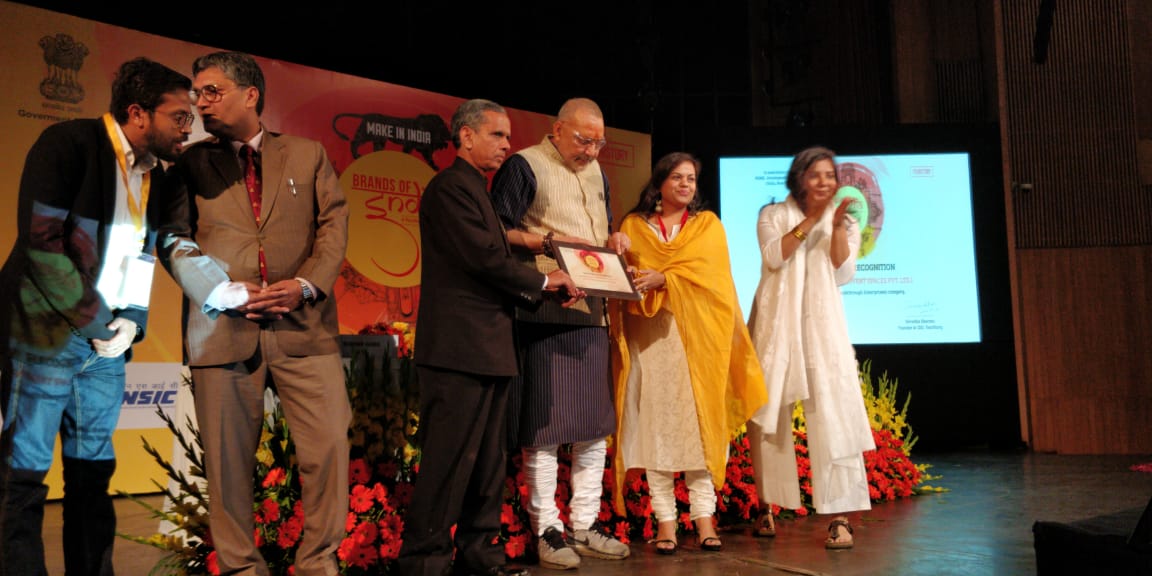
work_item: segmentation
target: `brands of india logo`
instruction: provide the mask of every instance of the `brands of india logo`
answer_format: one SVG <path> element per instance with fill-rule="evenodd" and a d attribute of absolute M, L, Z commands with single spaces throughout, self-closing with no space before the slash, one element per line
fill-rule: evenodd
<path fill-rule="evenodd" d="M 83 65 L 85 59 L 89 54 L 89 50 L 83 43 L 75 41 L 70 34 L 58 33 L 54 36 L 44 36 L 39 41 L 48 75 L 41 81 L 39 88 L 41 94 L 47 99 L 74 104 L 82 101 L 85 96 L 85 90 L 78 80 L 79 72 Z"/>
<path fill-rule="evenodd" d="M 420 243 L 418 213 L 422 192 L 436 172 L 414 156 L 396 151 L 382 151 L 366 155 L 353 162 L 342 174 L 340 180 L 348 198 L 349 208 L 349 243 L 345 259 L 360 274 L 381 285 L 392 287 L 418 286 L 420 278 Z"/>

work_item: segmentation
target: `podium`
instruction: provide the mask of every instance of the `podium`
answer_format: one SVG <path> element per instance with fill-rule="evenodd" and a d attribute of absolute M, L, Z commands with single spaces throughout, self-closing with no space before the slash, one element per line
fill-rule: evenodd
<path fill-rule="evenodd" d="M 359 376 L 364 378 L 363 382 L 381 385 L 391 393 L 399 393 L 402 379 L 400 358 L 398 358 L 398 337 L 394 335 L 340 335 L 339 343 L 347 377 Z M 376 374 L 383 377 L 376 379 Z M 358 371 L 354 375 L 353 370 Z"/>

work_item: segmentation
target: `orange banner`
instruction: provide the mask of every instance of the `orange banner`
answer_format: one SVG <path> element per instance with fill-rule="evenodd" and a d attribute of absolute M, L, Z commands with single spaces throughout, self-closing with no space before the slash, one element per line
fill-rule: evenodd
<path fill-rule="evenodd" d="M 450 141 L 449 122 L 455 107 L 465 99 L 255 56 L 266 75 L 267 106 L 262 117 L 267 129 L 316 139 L 324 144 L 350 201 L 350 237 L 345 269 L 337 288 L 342 333 L 354 333 L 372 323 L 384 321 L 414 322 L 419 295 L 419 232 L 416 215 L 424 187 L 437 170 L 451 164 L 456 152 Z M 6 254 L 15 237 L 15 205 L 24 156 L 40 132 L 50 123 L 69 118 L 98 116 L 107 110 L 112 75 L 121 62 L 143 54 L 189 75 L 192 61 L 201 54 L 228 47 L 211 47 L 165 38 L 0 0 L 0 21 L 10 23 L 0 41 L 7 65 L 0 72 L 0 128 L 6 136 L 0 147 L 0 202 L 9 206 L 0 223 L 0 248 Z M 632 206 L 650 171 L 650 135 L 607 128 L 608 145 L 599 155 L 608 176 L 613 200 L 612 212 L 618 218 Z M 179 290 L 166 274 L 156 274 L 148 339 L 136 348 L 136 359 L 149 362 L 180 362 Z M 555 111 L 541 113 L 510 109 L 513 150 L 536 144 L 551 128 Z M 207 137 L 197 120 L 192 140 Z M 480 92 L 465 97 L 486 97 Z"/>
<path fill-rule="evenodd" d="M 455 157 L 448 126 L 453 111 L 465 99 L 270 59 L 254 54 L 265 72 L 267 101 L 262 121 L 269 130 L 311 138 L 324 143 L 350 203 L 349 245 L 344 269 L 336 291 L 342 333 L 352 334 L 375 322 L 414 321 L 419 297 L 420 259 L 417 214 L 423 190 L 436 171 L 449 165 Z M 5 62 L 0 73 L 0 181 L 0 248 L 5 257 L 15 241 L 18 188 L 26 154 L 41 132 L 52 123 L 73 118 L 95 118 L 108 110 L 112 76 L 122 62 L 143 55 L 190 75 L 192 61 L 202 54 L 230 47 L 210 47 L 157 36 L 0 0 L 0 22 L 6 23 L 0 46 Z M 130 371 L 121 428 L 141 428 L 153 444 L 167 440 L 167 430 L 148 430 L 158 406 L 171 410 L 182 356 L 179 289 L 166 273 L 155 274 L 147 339 L 135 347 L 134 363 L 142 370 Z M 650 135 L 607 128 L 608 145 L 599 155 L 610 182 L 613 215 L 618 219 L 633 205 L 651 169 Z M 512 148 L 517 149 L 535 144 L 552 128 L 554 110 L 543 113 L 509 109 L 513 129 Z M 115 487 L 133 491 L 153 488 L 137 474 L 134 478 L 114 478 Z M 118 442 L 139 446 L 140 429 L 118 431 Z M 133 470 L 133 460 L 124 455 L 141 451 L 118 450 L 125 470 Z M 192 141 L 207 137 L 199 120 L 195 121 Z M 466 98 L 487 96 L 478 92 Z"/>
<path fill-rule="evenodd" d="M 324 144 L 350 203 L 348 255 L 337 293 L 342 333 L 353 333 L 378 321 L 414 321 L 419 296 L 419 231 L 416 215 L 424 188 L 438 169 L 451 165 L 456 153 L 447 126 L 456 107 L 464 99 L 256 56 L 265 73 L 268 97 L 263 120 L 268 129 L 312 138 Z M 0 0 L 0 21 L 9 23 L 0 43 L 8 65 L 0 71 L 0 129 L 6 137 L 0 145 L 0 202 L 7 205 L 0 223 L 0 249 L 6 254 L 15 239 L 16 198 L 25 153 L 48 123 L 74 118 L 92 118 L 106 112 L 113 74 L 122 62 L 142 54 L 189 75 L 195 56 L 223 48 L 192 44 Z M 618 218 L 633 205 L 651 167 L 651 135 L 608 127 L 608 146 L 599 153 L 612 191 L 614 215 Z M 153 312 L 149 319 L 149 337 L 136 348 L 136 358 L 144 362 L 181 362 L 180 323 L 180 291 L 166 274 L 158 272 L 152 296 Z M 509 109 L 513 133 L 513 150 L 537 143 L 552 127 L 553 115 Z M 198 120 L 193 140 L 207 136 Z M 484 93 L 466 95 L 484 99 Z"/>

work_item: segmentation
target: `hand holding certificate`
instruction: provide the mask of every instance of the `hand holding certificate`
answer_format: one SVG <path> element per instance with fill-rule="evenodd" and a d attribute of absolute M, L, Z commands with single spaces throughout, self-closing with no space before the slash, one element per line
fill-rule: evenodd
<path fill-rule="evenodd" d="M 582 244 L 557 241 L 553 243 L 555 256 L 561 268 L 569 274 L 576 286 L 591 295 L 630 300 L 640 300 L 641 296 L 637 291 L 628 272 L 623 258 L 610 249 Z"/>

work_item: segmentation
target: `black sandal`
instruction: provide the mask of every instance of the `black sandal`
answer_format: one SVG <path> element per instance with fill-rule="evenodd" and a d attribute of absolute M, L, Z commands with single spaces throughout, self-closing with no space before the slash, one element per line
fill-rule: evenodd
<path fill-rule="evenodd" d="M 699 541 L 699 545 L 702 550 L 716 552 L 722 550 L 722 541 L 716 535 L 711 537 L 707 537 Z"/>
<path fill-rule="evenodd" d="M 664 555 L 672 555 L 676 553 L 678 546 L 677 542 L 675 540 L 665 539 L 661 539 L 649 541 L 654 544 L 657 553 Z"/>
<path fill-rule="evenodd" d="M 852 540 L 844 541 L 839 540 L 841 536 L 839 531 L 842 529 L 846 530 L 850 537 L 853 533 L 853 529 L 846 517 L 842 516 L 838 516 L 829 524 L 828 531 L 828 537 L 825 542 L 826 549 L 847 549 L 852 548 L 854 544 Z"/>

